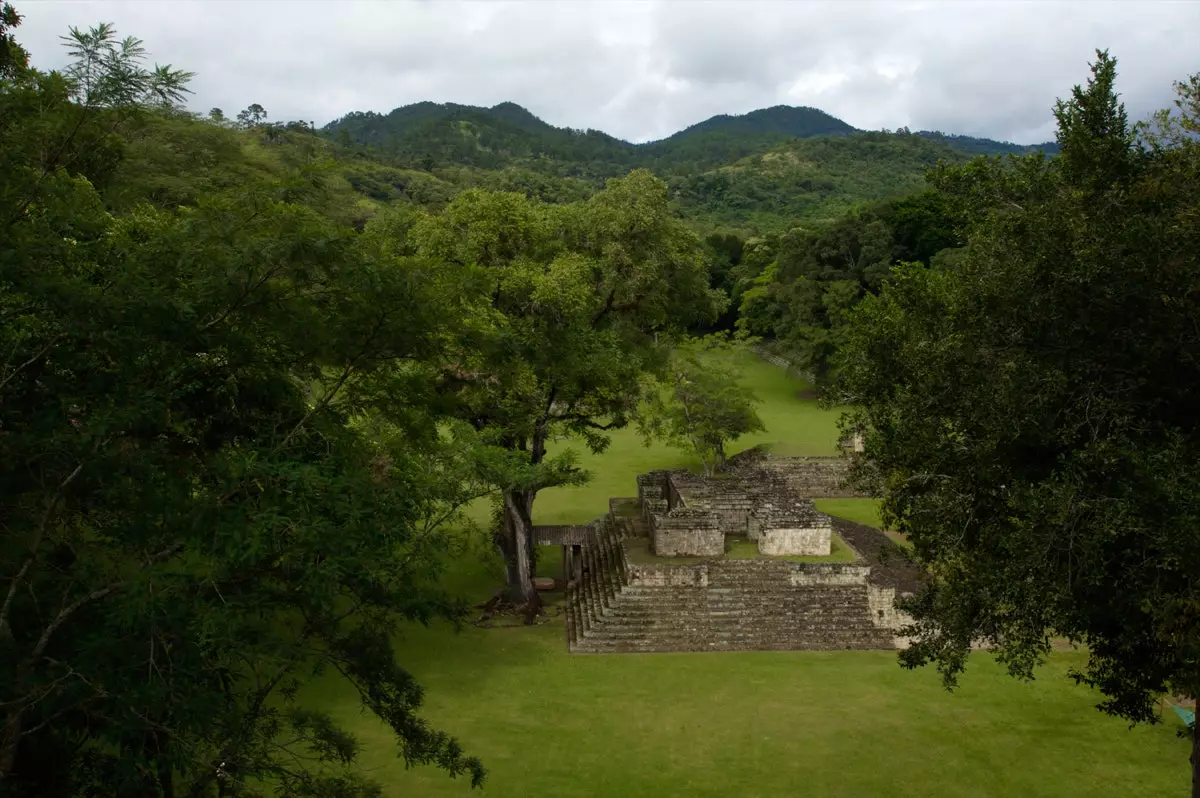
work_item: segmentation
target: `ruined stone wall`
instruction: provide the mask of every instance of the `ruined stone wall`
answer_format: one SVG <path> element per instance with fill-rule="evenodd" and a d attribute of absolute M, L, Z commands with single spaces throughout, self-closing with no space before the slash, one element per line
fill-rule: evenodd
<path fill-rule="evenodd" d="M 665 481 L 664 497 L 670 510 L 675 510 L 676 508 L 687 507 L 687 503 L 682 496 L 674 479 L 668 478 Z"/>
<path fill-rule="evenodd" d="M 827 525 L 822 527 L 816 526 L 804 528 L 774 528 L 762 530 L 758 538 L 758 548 L 763 555 L 803 555 L 828 556 L 831 550 L 832 528 Z"/>
<path fill-rule="evenodd" d="M 627 572 L 630 585 L 645 587 L 691 587 L 704 588 L 708 587 L 708 566 L 704 564 L 688 565 L 630 565 Z"/>
<path fill-rule="evenodd" d="M 750 512 L 755 507 L 755 501 L 739 483 L 738 485 L 723 486 L 718 490 L 713 491 L 706 502 L 707 508 L 716 518 L 723 532 L 730 535 L 743 535 L 747 533 L 747 524 Z"/>
<path fill-rule="evenodd" d="M 650 519 L 654 551 L 659 556 L 716 556 L 724 553 L 724 535 L 716 519 L 706 511 L 677 508 L 666 513 L 652 515 Z"/>
<path fill-rule="evenodd" d="M 755 462 L 747 469 L 762 473 L 767 478 L 776 479 L 791 492 L 807 498 L 828 498 L 861 497 L 865 495 L 845 485 L 850 461 L 841 457 L 772 458 L 768 457 Z"/>
<path fill-rule="evenodd" d="M 789 577 L 791 586 L 843 586 L 867 584 L 871 570 L 870 566 L 836 563 L 792 563 Z"/>
<path fill-rule="evenodd" d="M 647 500 L 665 499 L 664 488 L 667 479 L 666 472 L 660 471 L 654 471 L 637 476 L 638 500 L 643 503 Z"/>
<path fill-rule="evenodd" d="M 904 626 L 912 623 L 912 616 L 896 607 L 896 590 L 891 587 L 882 587 L 868 583 L 867 588 L 868 604 L 872 622 L 879 628 L 887 629 L 897 632 Z M 910 639 L 896 634 L 893 638 L 893 645 L 898 649 L 907 648 L 910 644 Z"/>

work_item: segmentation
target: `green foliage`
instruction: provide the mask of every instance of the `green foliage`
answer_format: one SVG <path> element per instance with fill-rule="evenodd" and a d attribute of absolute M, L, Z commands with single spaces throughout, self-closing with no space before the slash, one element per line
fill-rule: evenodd
<path fill-rule="evenodd" d="M 253 103 L 237 114 L 236 120 L 238 125 L 243 128 L 253 128 L 264 124 L 268 116 L 266 111 L 259 103 Z"/>
<path fill-rule="evenodd" d="M 117 181 L 132 182 L 122 161 L 138 148 L 122 138 L 153 113 L 124 107 L 148 97 L 137 42 L 113 45 L 110 27 L 74 36 L 93 62 L 73 67 L 73 79 L 23 70 L 0 82 L 0 344 L 0 489 L 5 532 L 0 537 L 0 774 L 6 794 L 47 796 L 216 794 L 376 795 L 379 789 L 354 771 L 359 744 L 325 714 L 305 704 L 298 688 L 315 673 L 335 668 L 392 732 L 406 763 L 430 763 L 480 783 L 483 767 L 417 714 L 424 693 L 395 659 L 391 641 L 399 621 L 459 620 L 465 609 L 435 584 L 447 542 L 436 521 L 462 500 L 459 485 L 439 486 L 427 477 L 446 458 L 418 399 L 391 370 L 398 358 L 429 358 L 455 317 L 433 302 L 435 282 L 380 262 L 362 238 L 300 201 L 310 195 L 258 175 L 227 193 L 212 185 L 189 191 L 187 207 L 106 207 L 105 192 Z M 393 405 L 405 404 L 411 424 L 391 439 L 369 439 L 351 420 L 367 411 L 398 417 Z"/>
<path fill-rule="evenodd" d="M 838 137 L 797 139 L 770 150 L 709 171 L 684 173 L 671 180 L 673 193 L 686 215 L 711 223 L 735 226 L 753 225 L 764 231 L 779 231 L 799 222 L 827 221 L 845 214 L 864 202 L 911 194 L 925 189 L 925 172 L 940 162 L 961 163 L 968 156 L 946 144 L 907 133 L 857 133 Z"/>
<path fill-rule="evenodd" d="M 647 387 L 647 400 L 639 416 L 639 426 L 647 439 L 660 438 L 672 445 L 694 453 L 699 459 L 706 475 L 712 475 L 724 466 L 726 455 L 725 446 L 745 434 L 766 430 L 755 409 L 758 398 L 743 381 L 737 357 L 746 345 L 721 334 L 679 342 L 673 347 L 666 372 Z"/>
<path fill-rule="evenodd" d="M 1013 155 L 1021 156 L 1040 152 L 1048 156 L 1056 155 L 1059 150 L 1058 145 L 1052 142 L 1030 145 L 1021 145 L 965 135 L 949 134 L 938 131 L 919 131 L 915 135 L 946 143 L 963 152 L 972 155 L 996 156 Z"/>
<path fill-rule="evenodd" d="M 938 184 L 968 212 L 969 238 L 955 269 L 946 272 L 908 266 L 896 270 L 881 294 L 860 304 L 846 350 L 843 399 L 854 407 L 845 425 L 866 432 L 866 454 L 873 466 L 859 475 L 886 488 L 883 520 L 908 535 L 930 578 L 927 588 L 910 606 L 916 643 L 901 656 L 908 666 L 935 661 L 950 684 L 962 670 L 973 642 L 995 644 L 1011 673 L 1027 677 L 1048 652 L 1052 635 L 1087 644 L 1089 661 L 1073 675 L 1104 693 L 1101 709 L 1133 721 L 1154 721 L 1154 702 L 1164 690 L 1200 695 L 1195 563 L 1200 555 L 1200 459 L 1196 423 L 1200 417 L 1196 289 L 1200 276 L 1200 227 L 1195 214 L 1200 147 L 1186 139 L 1169 148 L 1136 146 L 1113 88 L 1115 61 L 1099 52 L 1091 80 L 1056 107 L 1062 156 L 1052 162 L 1033 155 L 1006 169 L 986 161 L 939 175 Z"/>
<path fill-rule="evenodd" d="M 26 68 L 28 61 L 28 53 L 16 42 L 15 35 L 11 30 L 20 25 L 22 18 L 10 4 L 6 2 L 0 5 L 0 79 L 10 79 L 19 74 Z"/>
<path fill-rule="evenodd" d="M 816 109 L 779 106 L 739 116 L 719 115 L 660 141 L 635 145 L 598 132 L 555 128 L 510 102 L 488 109 L 450 104 L 421 103 L 394 109 L 390 114 L 351 113 L 323 128 L 323 134 L 346 145 L 364 147 L 373 160 L 386 160 L 399 168 L 437 172 L 443 180 L 451 170 L 459 174 L 449 181 L 460 187 L 478 186 L 496 190 L 514 190 L 545 201 L 570 202 L 600 189 L 605 178 L 622 175 L 635 168 L 649 168 L 669 182 L 672 195 L 686 215 L 706 231 L 723 226 L 766 232 L 781 231 L 801 220 L 827 220 L 841 215 L 863 202 L 907 194 L 924 188 L 923 172 L 941 160 L 957 163 L 976 153 L 1023 152 L 1027 149 L 980 139 L 903 131 L 864 133 Z"/>
<path fill-rule="evenodd" d="M 852 126 L 818 109 L 805 107 L 776 106 L 736 116 L 721 114 L 691 126 L 665 139 L 640 146 L 640 153 L 657 171 L 683 175 L 736 161 L 747 156 L 763 152 L 792 139 L 851 134 L 857 132 Z"/>
<path fill-rule="evenodd" d="M 624 173 L 636 165 L 634 146 L 599 132 L 554 128 L 513 103 L 504 103 L 489 109 L 458 105 L 424 102 L 395 109 L 387 115 L 355 112 L 327 125 L 324 131 L 334 136 L 344 130 L 354 142 L 372 147 L 406 167 L 427 169 L 448 164 L 467 165 L 487 169 L 520 166 L 555 175 L 599 180 Z"/>
<path fill-rule="evenodd" d="M 665 185 L 647 172 L 633 172 L 583 203 L 563 206 L 543 205 L 518 194 L 470 189 L 459 194 L 440 214 L 419 220 L 406 234 L 405 242 L 419 257 L 440 263 L 455 285 L 445 300 L 463 306 L 466 323 L 448 342 L 448 352 L 430 373 L 442 411 L 470 426 L 479 435 L 480 472 L 502 491 L 507 521 L 495 540 L 509 563 L 510 590 L 525 603 L 535 600 L 528 569 L 533 555 L 529 527 L 535 496 L 540 489 L 579 480 L 571 458 L 547 459 L 547 443 L 561 435 L 577 435 L 595 453 L 607 447 L 606 431 L 626 426 L 638 402 L 641 374 L 660 367 L 666 351 L 653 334 L 667 334 L 719 312 L 721 297 L 709 289 L 702 243 L 669 211 Z"/>
<path fill-rule="evenodd" d="M 131 107 L 141 105 L 157 105 L 169 107 L 181 102 L 190 91 L 186 85 L 195 74 L 172 69 L 170 65 L 155 65 L 151 70 L 143 66 L 146 54 L 142 41 L 131 36 L 117 41 L 115 28 L 110 23 L 103 23 L 86 31 L 71 27 L 69 36 L 62 37 L 73 60 L 64 73 L 70 83 L 72 96 L 86 107 Z"/>
<path fill-rule="evenodd" d="M 867 294 L 877 293 L 886 274 L 898 262 L 932 263 L 937 255 L 959 244 L 962 218 L 946 195 L 930 190 L 904 198 L 875 204 L 828 224 L 794 229 L 778 239 L 776 260 L 742 292 L 738 328 L 752 334 L 772 338 L 777 349 L 820 384 L 828 383 L 834 376 L 836 357 L 850 329 L 852 308 Z"/>

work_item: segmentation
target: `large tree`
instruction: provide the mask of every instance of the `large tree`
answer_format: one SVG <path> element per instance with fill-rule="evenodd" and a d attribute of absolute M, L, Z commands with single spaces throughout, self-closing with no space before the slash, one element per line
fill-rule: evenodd
<path fill-rule="evenodd" d="M 470 190 L 460 195 L 440 215 L 420 221 L 409 235 L 418 256 L 435 259 L 463 278 L 458 300 L 470 320 L 454 343 L 455 351 L 436 375 L 446 412 L 470 426 L 482 447 L 481 466 L 501 491 L 503 521 L 495 539 L 506 563 L 512 600 L 536 608 L 531 530 L 533 504 L 539 490 L 581 479 L 571 451 L 550 452 L 551 441 L 560 436 L 577 436 L 594 452 L 607 446 L 606 431 L 626 426 L 639 399 L 642 374 L 665 363 L 665 335 L 699 319 L 711 320 L 722 307 L 721 294 L 709 290 L 703 244 L 670 211 L 665 185 L 645 170 L 608 182 L 608 186 L 585 203 L 563 206 L 542 205 L 517 194 Z"/>
<path fill-rule="evenodd" d="M 1057 635 L 1084 644 L 1090 660 L 1073 676 L 1103 693 L 1100 709 L 1136 722 L 1155 721 L 1154 704 L 1165 691 L 1200 697 L 1200 596 L 1195 573 L 1200 557 L 1200 338 L 1200 145 L 1186 131 L 1196 129 L 1200 81 L 1181 84 L 1180 112 L 1163 122 L 1183 135 L 1136 136 L 1114 91 L 1115 60 L 1100 52 L 1089 81 L 1056 106 L 1061 155 L 1050 162 L 1037 156 L 1004 163 L 984 161 L 941 173 L 936 181 L 969 216 L 970 236 L 956 268 L 941 271 L 912 266 L 895 270 L 880 297 L 865 299 L 854 319 L 843 375 L 849 430 L 867 433 L 859 476 L 885 490 L 884 519 L 907 534 L 927 575 L 926 587 L 910 605 L 914 645 L 900 656 L 907 666 L 935 662 L 949 682 L 962 670 L 974 643 L 994 645 L 1013 674 L 1029 678 Z M 1200 736 L 1194 737 L 1193 794 L 1200 795 Z"/>
<path fill-rule="evenodd" d="M 145 205 L 118 217 L 105 208 L 100 191 L 120 156 L 122 124 L 156 105 L 135 46 L 115 51 L 108 71 L 77 62 L 66 77 L 18 68 L 0 79 L 0 442 L 0 792 L 8 796 L 253 794 L 375 796 L 379 788 L 353 769 L 358 742 L 300 696 L 299 685 L 324 671 L 336 672 L 395 733 L 403 757 L 482 780 L 482 767 L 417 715 L 422 690 L 395 661 L 390 641 L 401 619 L 461 618 L 462 607 L 436 587 L 442 539 L 426 530 L 462 497 L 438 492 L 439 441 L 417 417 L 401 437 L 370 438 L 351 421 L 364 410 L 394 411 L 396 359 L 432 357 L 455 317 L 437 305 L 438 292 L 409 272 L 381 266 L 366 241 L 288 198 L 290 186 L 259 180 L 229 194 L 205 194 L 188 210 L 157 210 Z M 72 40 L 102 53 L 113 32 L 104 26 Z"/>
<path fill-rule="evenodd" d="M 740 360 L 747 355 L 744 341 L 720 333 L 679 342 L 674 346 L 665 371 L 648 382 L 647 398 L 639 413 L 639 425 L 647 439 L 661 438 L 671 445 L 694 454 L 700 459 L 705 475 L 710 477 L 726 465 L 726 446 L 745 434 L 766 430 L 754 407 L 759 400 L 752 389 L 744 383 Z"/>

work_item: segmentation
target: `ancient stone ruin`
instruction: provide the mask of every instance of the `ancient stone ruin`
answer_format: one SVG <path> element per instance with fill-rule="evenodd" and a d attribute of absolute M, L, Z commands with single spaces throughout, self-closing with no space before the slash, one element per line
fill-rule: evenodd
<path fill-rule="evenodd" d="M 900 549 L 879 530 L 830 517 L 815 510 L 812 498 L 855 496 L 844 484 L 847 462 L 841 458 L 781 458 L 750 456 L 734 460 L 727 474 L 710 480 L 682 471 L 656 471 L 637 478 L 638 498 L 611 500 L 609 514 L 585 526 L 572 528 L 570 546 L 562 533 L 546 528 L 545 543 L 563 538 L 567 585 L 567 641 L 572 652 L 631 652 L 716 650 L 891 649 L 905 644 L 896 633 L 906 620 L 895 607 L 896 597 L 918 589 L 917 574 Z M 796 562 L 779 555 L 828 555 L 834 533 L 853 551 L 853 562 Z M 725 557 L 727 539 L 755 540 L 760 556 L 745 559 Z M 631 557 L 631 552 L 648 552 L 650 557 Z"/>
<path fill-rule="evenodd" d="M 729 474 L 719 479 L 703 478 L 686 471 L 656 471 L 638 477 L 638 497 L 647 519 L 655 553 L 662 556 L 696 556 L 717 555 L 724 552 L 726 535 L 744 537 L 757 542 L 761 554 L 829 556 L 831 550 L 832 524 L 830 517 L 817 511 L 811 500 L 796 492 L 779 471 L 754 465 L 731 469 Z"/>

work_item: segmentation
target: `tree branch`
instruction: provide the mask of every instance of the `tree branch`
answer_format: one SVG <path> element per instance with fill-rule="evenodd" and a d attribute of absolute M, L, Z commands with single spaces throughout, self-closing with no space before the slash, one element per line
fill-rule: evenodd
<path fill-rule="evenodd" d="M 53 513 L 61 499 L 65 490 L 81 471 L 84 464 L 80 463 L 58 486 L 40 521 L 28 554 L 22 566 L 12 580 L 4 602 L 0 609 L 0 640 L 11 636 L 9 617 L 15 596 L 37 556 L 38 551 Z"/>
<path fill-rule="evenodd" d="M 0 389 L 3 389 L 18 373 L 38 360 L 57 344 L 61 339 L 65 337 L 65 333 L 60 333 L 52 338 L 45 346 L 0 381 Z"/>
<path fill-rule="evenodd" d="M 31 653 L 30 662 L 40 659 L 55 631 L 77 611 L 87 604 L 119 591 L 128 585 L 128 580 L 120 580 L 86 594 L 62 609 L 46 627 Z M 144 570 L 152 565 L 169 558 L 183 549 L 184 545 L 179 543 L 158 552 L 144 560 L 140 570 Z"/>

